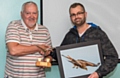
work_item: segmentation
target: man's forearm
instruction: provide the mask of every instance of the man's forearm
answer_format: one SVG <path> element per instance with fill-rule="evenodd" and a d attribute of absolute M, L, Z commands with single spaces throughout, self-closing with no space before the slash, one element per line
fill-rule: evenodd
<path fill-rule="evenodd" d="M 34 45 L 29 46 L 17 44 L 17 45 L 13 43 L 14 44 L 10 43 L 8 44 L 7 45 L 8 49 L 11 55 L 18 56 L 27 55 L 25 54 L 30 54 L 40 51 L 40 49 Z"/>

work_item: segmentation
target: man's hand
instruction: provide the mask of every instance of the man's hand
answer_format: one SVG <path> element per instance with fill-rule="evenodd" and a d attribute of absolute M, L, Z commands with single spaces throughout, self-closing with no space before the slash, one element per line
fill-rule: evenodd
<path fill-rule="evenodd" d="M 40 49 L 39 53 L 45 56 L 49 55 L 52 50 L 52 49 L 49 45 L 43 44 L 41 45 L 35 45 Z"/>
<path fill-rule="evenodd" d="M 52 57 L 50 56 L 48 56 L 44 58 L 44 61 L 47 62 L 51 62 L 52 61 Z M 48 61 L 48 59 L 49 59 L 49 60 Z"/>
<path fill-rule="evenodd" d="M 88 78 L 99 78 L 98 74 L 96 73 L 98 72 L 95 72 L 91 74 Z"/>

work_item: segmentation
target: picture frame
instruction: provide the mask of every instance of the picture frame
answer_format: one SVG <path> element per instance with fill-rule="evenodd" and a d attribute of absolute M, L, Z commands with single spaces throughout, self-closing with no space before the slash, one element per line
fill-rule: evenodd
<path fill-rule="evenodd" d="M 92 73 L 96 71 L 103 63 L 103 58 L 101 48 L 100 42 L 99 40 L 95 40 L 95 41 L 84 42 L 72 44 L 56 47 L 56 51 L 58 60 L 58 64 L 60 72 L 61 78 L 86 78 Z"/>

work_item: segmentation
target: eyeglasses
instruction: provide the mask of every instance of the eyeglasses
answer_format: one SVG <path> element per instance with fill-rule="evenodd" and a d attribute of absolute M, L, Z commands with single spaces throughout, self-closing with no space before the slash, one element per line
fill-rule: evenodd
<path fill-rule="evenodd" d="M 86 12 L 79 12 L 76 14 L 71 14 L 70 17 L 76 17 L 76 15 L 79 16 L 85 13 Z"/>

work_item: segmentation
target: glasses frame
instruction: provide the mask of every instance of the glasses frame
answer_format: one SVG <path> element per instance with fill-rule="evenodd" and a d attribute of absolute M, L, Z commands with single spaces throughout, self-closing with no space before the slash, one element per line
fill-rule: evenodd
<path fill-rule="evenodd" d="M 77 12 L 76 14 L 72 13 L 74 14 L 70 14 L 70 17 L 74 17 L 79 16 L 85 13 L 86 12 Z"/>

